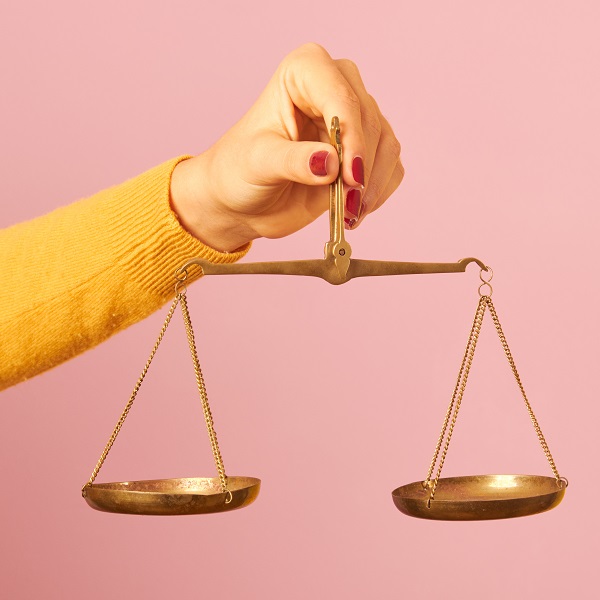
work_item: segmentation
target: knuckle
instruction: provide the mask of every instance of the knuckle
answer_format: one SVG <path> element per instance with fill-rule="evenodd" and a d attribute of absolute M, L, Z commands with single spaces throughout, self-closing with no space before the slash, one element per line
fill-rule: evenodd
<path fill-rule="evenodd" d="M 358 75 L 359 71 L 358 66 L 350 59 L 343 58 L 337 60 L 338 66 L 343 70 L 352 72 Z"/>
<path fill-rule="evenodd" d="M 354 91 L 348 86 L 342 85 L 338 85 L 336 89 L 332 90 L 332 96 L 338 101 L 344 104 L 354 111 L 360 110 L 360 100 Z"/>
<path fill-rule="evenodd" d="M 296 52 L 303 54 L 307 54 L 321 56 L 325 56 L 329 57 L 329 54 L 325 48 L 319 44 L 315 42 L 308 42 L 299 47 Z"/>
<path fill-rule="evenodd" d="M 370 111 L 368 111 L 363 114 L 363 126 L 366 134 L 378 138 L 381 136 L 382 129 L 382 125 L 379 118 L 377 114 Z"/>
<path fill-rule="evenodd" d="M 398 163 L 398 167 L 400 182 L 403 180 L 405 173 L 405 169 L 403 165 L 399 159 Z"/>
<path fill-rule="evenodd" d="M 366 196 L 366 202 L 368 206 L 372 206 L 376 204 L 379 200 L 384 192 L 384 188 L 380 181 L 374 180 L 370 180 L 368 184 Z"/>
<path fill-rule="evenodd" d="M 401 157 L 400 156 L 401 150 L 401 145 L 398 139 L 392 134 L 388 142 L 388 146 L 390 154 L 397 158 Z"/>
<path fill-rule="evenodd" d="M 376 110 L 377 111 L 379 111 L 379 107 L 377 102 L 375 98 L 370 94 L 368 94 L 369 99 Z"/>
<path fill-rule="evenodd" d="M 288 68 L 296 63 L 317 58 L 321 59 L 326 58 L 330 58 L 328 53 L 324 47 L 314 42 L 308 42 L 291 51 L 282 61 L 280 67 L 284 69 Z"/>
<path fill-rule="evenodd" d="M 283 172 L 284 176 L 291 180 L 296 172 L 296 157 L 291 148 L 288 148 L 285 152 L 282 158 L 282 162 Z"/>

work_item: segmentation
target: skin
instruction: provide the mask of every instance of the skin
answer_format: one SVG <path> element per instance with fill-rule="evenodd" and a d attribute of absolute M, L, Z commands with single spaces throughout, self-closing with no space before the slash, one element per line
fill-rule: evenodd
<path fill-rule="evenodd" d="M 171 184 L 171 203 L 183 226 L 203 243 L 222 251 L 232 251 L 259 237 L 276 238 L 288 235 L 308 225 L 329 208 L 329 185 L 338 175 L 337 157 L 329 141 L 329 127 L 333 116 L 339 116 L 344 154 L 343 173 L 346 194 L 352 189 L 360 190 L 362 205 L 360 217 L 350 228 L 356 228 L 368 214 L 380 207 L 401 183 L 404 173 L 400 158 L 400 144 L 372 96 L 368 95 L 356 64 L 346 59 L 335 60 L 318 44 L 307 44 L 294 51 L 283 60 L 261 95 L 245 116 L 213 146 L 202 154 L 180 163 L 174 171 Z M 310 169 L 310 157 L 319 150 L 329 152 L 326 162 L 327 175 L 314 175 Z M 353 177 L 352 162 L 355 157 L 363 159 L 365 180 L 364 187 Z"/>

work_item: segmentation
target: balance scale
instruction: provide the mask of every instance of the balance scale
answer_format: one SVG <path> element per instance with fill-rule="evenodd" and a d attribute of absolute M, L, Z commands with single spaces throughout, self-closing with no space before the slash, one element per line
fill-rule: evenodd
<path fill-rule="evenodd" d="M 342 172 L 342 150 L 339 118 L 333 117 L 330 131 L 331 143 L 337 151 L 340 166 L 338 178 L 330 187 L 330 239 L 325 245 L 324 259 L 216 265 L 196 257 L 188 261 L 175 272 L 175 297 L 149 358 L 89 480 L 82 488 L 82 495 L 92 508 L 107 512 L 152 515 L 182 515 L 222 512 L 244 507 L 252 503 L 259 494 L 260 480 L 252 477 L 226 475 L 196 349 L 194 334 L 187 303 L 185 283 L 190 269 L 195 266 L 201 269 L 203 275 L 269 274 L 319 277 L 334 285 L 340 285 L 358 277 L 464 272 L 469 264 L 476 263 L 480 269 L 479 302 L 454 390 L 426 477 L 422 480 L 399 487 L 391 492 L 394 503 L 403 514 L 415 517 L 440 520 L 490 520 L 530 515 L 554 508 L 563 498 L 568 482 L 560 475 L 522 384 L 492 301 L 492 269 L 476 258 L 466 258 L 454 263 L 421 263 L 352 259 L 351 245 L 344 239 L 344 206 Z M 121 429 L 178 305 L 181 309 L 208 433 L 218 476 L 103 483 L 94 482 Z M 489 312 L 541 446 L 554 476 L 528 475 L 479 475 L 443 478 L 441 474 L 458 415 L 486 310 Z"/>

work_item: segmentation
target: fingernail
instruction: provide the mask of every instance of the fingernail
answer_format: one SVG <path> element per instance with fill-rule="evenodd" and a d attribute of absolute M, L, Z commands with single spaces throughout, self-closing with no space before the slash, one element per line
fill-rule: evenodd
<path fill-rule="evenodd" d="M 344 218 L 344 221 L 348 228 L 351 229 L 353 228 L 357 221 L 355 220 L 357 219 L 352 219 Z"/>
<path fill-rule="evenodd" d="M 329 155 L 329 151 L 319 151 L 312 154 L 309 160 L 309 166 L 312 173 L 317 176 L 327 176 L 327 159 Z"/>
<path fill-rule="evenodd" d="M 358 156 L 353 159 L 352 164 L 352 172 L 354 180 L 359 184 L 364 187 L 364 168 L 363 159 Z"/>
<path fill-rule="evenodd" d="M 357 219 L 360 217 L 361 203 L 361 195 L 360 190 L 356 189 L 350 189 L 346 197 L 346 208 L 348 212 Z"/>

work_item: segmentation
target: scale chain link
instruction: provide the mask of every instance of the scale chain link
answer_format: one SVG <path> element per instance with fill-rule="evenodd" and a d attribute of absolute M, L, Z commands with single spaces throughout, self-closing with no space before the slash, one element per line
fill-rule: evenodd
<path fill-rule="evenodd" d="M 446 427 L 448 427 L 446 439 L 441 455 L 434 482 L 431 488 L 429 503 L 433 500 L 437 488 L 457 419 L 462 400 L 466 387 L 468 378 L 472 364 L 476 347 L 481 330 L 486 308 L 486 304 L 485 297 L 481 297 L 477 308 L 468 343 L 459 374 L 455 390 L 455 394 L 452 399 L 448 413 L 448 417 L 454 404 L 454 411 L 449 426 L 446 419 L 440 438 L 443 438 L 446 433 Z"/>
<path fill-rule="evenodd" d="M 193 363 L 197 386 L 200 394 L 204 416 L 215 463 L 218 473 L 222 492 L 226 494 L 225 502 L 229 503 L 232 499 L 232 495 L 227 486 L 227 478 L 218 443 L 212 415 L 209 404 L 205 385 L 198 358 L 193 330 L 187 302 L 185 285 L 181 286 L 184 279 L 178 278 L 176 289 L 176 297 L 171 305 L 156 342 L 128 401 L 95 467 L 89 480 L 82 489 L 82 493 L 85 498 L 87 488 L 93 484 L 107 457 L 131 409 L 156 353 L 169 325 L 178 304 L 180 304 Z"/>
<path fill-rule="evenodd" d="M 128 401 L 95 467 L 89 480 L 82 489 L 82 493 L 85 497 L 87 487 L 92 485 L 104 463 L 128 415 L 140 388 L 148 371 L 153 359 L 164 336 L 177 306 L 180 300 L 180 295 L 178 295 L 171 305 L 156 342 Z"/>
<path fill-rule="evenodd" d="M 561 480 L 560 476 L 549 448 L 526 394 L 509 347 L 505 337 L 494 306 L 490 298 L 488 301 L 490 313 L 502 345 L 504 351 L 524 401 L 531 420 L 542 448 L 557 481 Z"/>
<path fill-rule="evenodd" d="M 560 476 L 549 448 L 526 394 L 491 298 L 491 287 L 488 280 L 484 283 L 490 287 L 490 294 L 481 293 L 481 285 L 479 290 L 480 298 L 455 387 L 449 406 L 447 410 L 427 476 L 423 483 L 424 488 L 431 486 L 430 496 L 428 502 L 429 507 L 434 497 L 445 461 L 451 438 L 454 430 L 460 407 L 465 390 L 477 343 L 484 319 L 486 309 L 488 308 L 503 349 L 523 398 L 532 423 L 545 456 L 559 485 L 565 484 L 566 480 Z M 434 481 L 430 482 L 437 463 L 437 469 Z"/>
<path fill-rule="evenodd" d="M 480 300 L 475 316 L 461 365 L 455 388 L 445 416 L 443 424 L 437 443 L 435 450 L 424 485 L 427 486 L 434 471 L 445 436 L 450 418 L 458 395 L 465 368 L 476 331 L 476 325 L 478 321 L 480 311 L 482 308 L 482 301 Z"/>
<path fill-rule="evenodd" d="M 232 498 L 231 493 L 227 487 L 227 478 L 222 458 L 219 447 L 213 419 L 209 404 L 204 380 L 200 366 L 196 347 L 194 334 L 186 298 L 184 291 L 178 295 L 180 301 L 186 332 L 195 372 L 197 386 L 201 399 L 205 420 L 215 464 L 218 472 L 221 486 L 223 493 L 227 494 L 226 503 L 230 502 Z"/>

